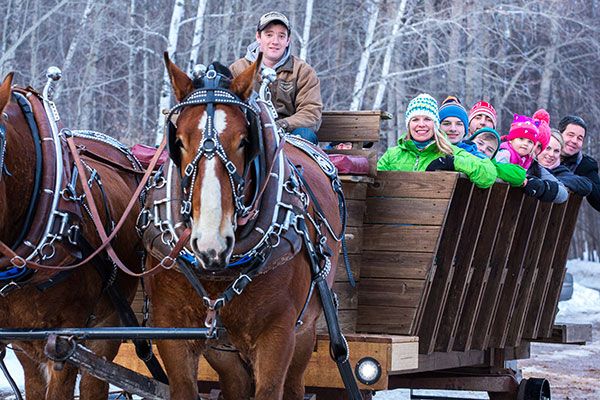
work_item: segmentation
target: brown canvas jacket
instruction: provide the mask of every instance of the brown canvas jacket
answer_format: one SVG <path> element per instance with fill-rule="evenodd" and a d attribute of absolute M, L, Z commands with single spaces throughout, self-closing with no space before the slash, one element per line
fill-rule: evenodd
<path fill-rule="evenodd" d="M 277 79 L 271 85 L 272 100 L 278 114 L 277 124 L 289 132 L 300 127 L 310 128 L 316 132 L 321 125 L 322 104 L 319 80 L 314 69 L 304 61 L 294 56 L 290 56 L 287 62 L 277 69 Z M 252 63 L 245 58 L 240 58 L 229 67 L 234 77 L 240 74 Z M 260 82 L 256 81 L 253 88 L 258 91 L 260 87 Z"/>

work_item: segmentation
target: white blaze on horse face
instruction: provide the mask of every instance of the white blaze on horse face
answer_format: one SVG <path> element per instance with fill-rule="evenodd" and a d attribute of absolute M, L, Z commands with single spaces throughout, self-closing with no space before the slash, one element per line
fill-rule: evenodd
<path fill-rule="evenodd" d="M 223 162 L 216 156 L 211 159 L 204 159 L 204 172 L 202 180 L 198 182 L 200 187 L 200 212 L 194 219 L 191 240 L 195 243 L 194 250 L 208 256 L 212 259 L 223 255 L 227 258 L 219 261 L 228 262 L 230 254 L 223 254 L 230 248 L 226 237 L 234 237 L 233 211 L 223 212 L 224 206 L 222 202 L 222 188 L 217 173 L 217 165 Z M 222 109 L 215 110 L 213 125 L 219 135 L 225 130 L 227 125 L 226 114 Z M 199 123 L 199 130 L 204 131 L 207 115 L 205 111 Z"/>

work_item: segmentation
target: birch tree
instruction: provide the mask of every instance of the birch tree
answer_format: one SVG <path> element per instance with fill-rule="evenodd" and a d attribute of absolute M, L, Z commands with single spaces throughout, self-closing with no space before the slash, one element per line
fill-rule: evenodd
<path fill-rule="evenodd" d="M 308 50 L 310 38 L 310 33 L 312 16 L 313 12 L 313 0 L 306 0 L 306 7 L 304 23 L 303 32 L 301 43 L 300 56 L 301 59 L 306 60 L 308 55 Z"/>
<path fill-rule="evenodd" d="M 200 47 L 202 40 L 202 36 L 204 25 L 204 20 L 207 3 L 207 0 L 199 0 L 198 5 L 194 27 L 194 31 L 193 36 L 191 47 L 189 63 L 189 72 L 191 73 L 193 68 L 198 62 L 198 55 Z"/>
<path fill-rule="evenodd" d="M 173 7 L 173 11 L 169 28 L 168 36 L 167 51 L 172 60 L 174 59 L 177 47 L 180 25 L 181 20 L 184 14 L 185 0 L 175 0 Z M 159 112 L 157 123 L 157 127 L 155 137 L 155 144 L 157 145 L 161 143 L 163 137 L 165 120 L 165 116 L 161 111 L 169 108 L 170 104 L 171 85 L 169 76 L 165 67 L 160 91 Z"/>
<path fill-rule="evenodd" d="M 408 1 L 409 0 L 400 0 L 400 1 L 397 7 L 397 12 L 387 44 L 381 71 L 381 78 L 378 84 L 377 91 L 372 109 L 377 110 L 381 108 L 388 81 L 388 75 L 398 33 L 403 20 L 405 17 L 405 11 Z"/>
<path fill-rule="evenodd" d="M 351 110 L 357 110 L 361 107 L 365 92 L 365 78 L 371 54 L 371 47 L 379 13 L 379 4 L 378 0 L 373 0 L 368 2 L 368 23 L 362 52 L 359 63 L 354 85 L 352 100 L 350 107 Z"/>

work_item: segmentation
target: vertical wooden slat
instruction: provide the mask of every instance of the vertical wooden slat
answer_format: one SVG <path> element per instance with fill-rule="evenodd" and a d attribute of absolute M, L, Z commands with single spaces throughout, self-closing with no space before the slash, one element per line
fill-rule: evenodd
<path fill-rule="evenodd" d="M 556 309 L 565 272 L 565 268 L 568 255 L 568 243 L 570 243 L 576 223 L 582 199 L 582 197 L 571 194 L 569 200 L 561 229 L 561 233 L 558 240 L 558 246 L 552 264 L 552 275 L 545 303 L 543 308 L 538 337 L 550 337 L 552 334 L 552 327 L 555 317 Z"/>
<path fill-rule="evenodd" d="M 526 197 L 523 202 L 516 231 L 509 255 L 505 276 L 501 283 L 502 289 L 500 293 L 500 298 L 497 310 L 494 314 L 486 346 L 502 348 L 508 331 L 509 322 L 513 315 L 514 306 L 522 277 L 524 259 L 532 238 L 531 234 L 537 212 L 539 201 L 531 197 Z"/>
<path fill-rule="evenodd" d="M 483 218 L 491 191 L 478 188 L 473 188 L 470 202 L 463 225 L 463 232 L 461 233 L 456 254 L 452 263 L 454 266 L 454 273 L 452 277 L 446 303 L 442 313 L 438 336 L 435 345 L 435 350 L 445 352 L 451 351 L 464 300 L 465 295 L 472 272 L 471 268 L 475 249 L 477 245 L 480 232 L 484 223 Z"/>
<path fill-rule="evenodd" d="M 459 320 L 453 346 L 453 351 L 468 351 L 474 331 L 478 313 L 480 312 L 486 285 L 490 270 L 490 262 L 493 246 L 500 227 L 501 218 L 509 187 L 508 185 L 495 184 L 490 190 L 491 191 L 485 214 L 483 218 L 484 224 L 482 227 L 476 249 L 473 258 L 472 266 L 473 272 L 464 301 L 464 305 Z"/>
<path fill-rule="evenodd" d="M 459 179 L 451 201 L 435 261 L 430 273 L 427 288 L 431 288 L 427 292 L 419 311 L 425 310 L 417 313 L 422 315 L 422 321 L 418 329 L 420 353 L 428 354 L 433 352 L 439 326 L 442 311 L 443 311 L 454 269 L 452 262 L 456 253 L 466 214 L 466 209 L 468 208 L 473 184 L 465 179 Z"/>
<path fill-rule="evenodd" d="M 543 245 L 549 220 L 550 220 L 552 203 L 539 203 L 535 219 L 523 265 L 521 282 L 516 299 L 516 302 L 512 316 L 508 321 L 509 325 L 508 335 L 503 343 L 502 347 L 515 347 L 519 346 L 523 332 L 525 321 L 531 300 L 534 287 L 539 287 L 537 280 L 538 272 L 538 262 Z"/>
<path fill-rule="evenodd" d="M 542 315 L 542 310 L 548 291 L 550 285 L 552 262 L 556 252 L 557 247 L 565 244 L 559 244 L 558 239 L 560 234 L 564 216 L 569 202 L 561 204 L 554 204 L 552 208 L 551 214 L 538 263 L 538 275 L 532 297 L 526 320 L 523 337 L 532 339 L 537 338 L 539 326 Z"/>
<path fill-rule="evenodd" d="M 503 275 L 515 233 L 519 218 L 524 195 L 522 189 L 518 188 L 511 188 L 508 193 L 504 208 L 500 225 L 499 233 L 496 238 L 490 260 L 490 271 L 484 294 L 482 301 L 482 309 L 478 314 L 473 335 L 467 340 L 466 347 L 474 349 L 483 350 L 488 342 L 487 334 L 493 319 L 493 315 L 497 307 L 501 287 L 501 283 L 504 279 Z"/>

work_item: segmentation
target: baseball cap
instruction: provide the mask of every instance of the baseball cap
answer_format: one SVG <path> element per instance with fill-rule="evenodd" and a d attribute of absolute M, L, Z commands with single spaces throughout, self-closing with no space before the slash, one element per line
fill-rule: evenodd
<path fill-rule="evenodd" d="M 271 11 L 261 16 L 257 27 L 257 31 L 261 31 L 269 24 L 275 21 L 281 22 L 291 32 L 290 24 L 288 18 L 283 14 L 279 12 L 275 11 Z"/>

